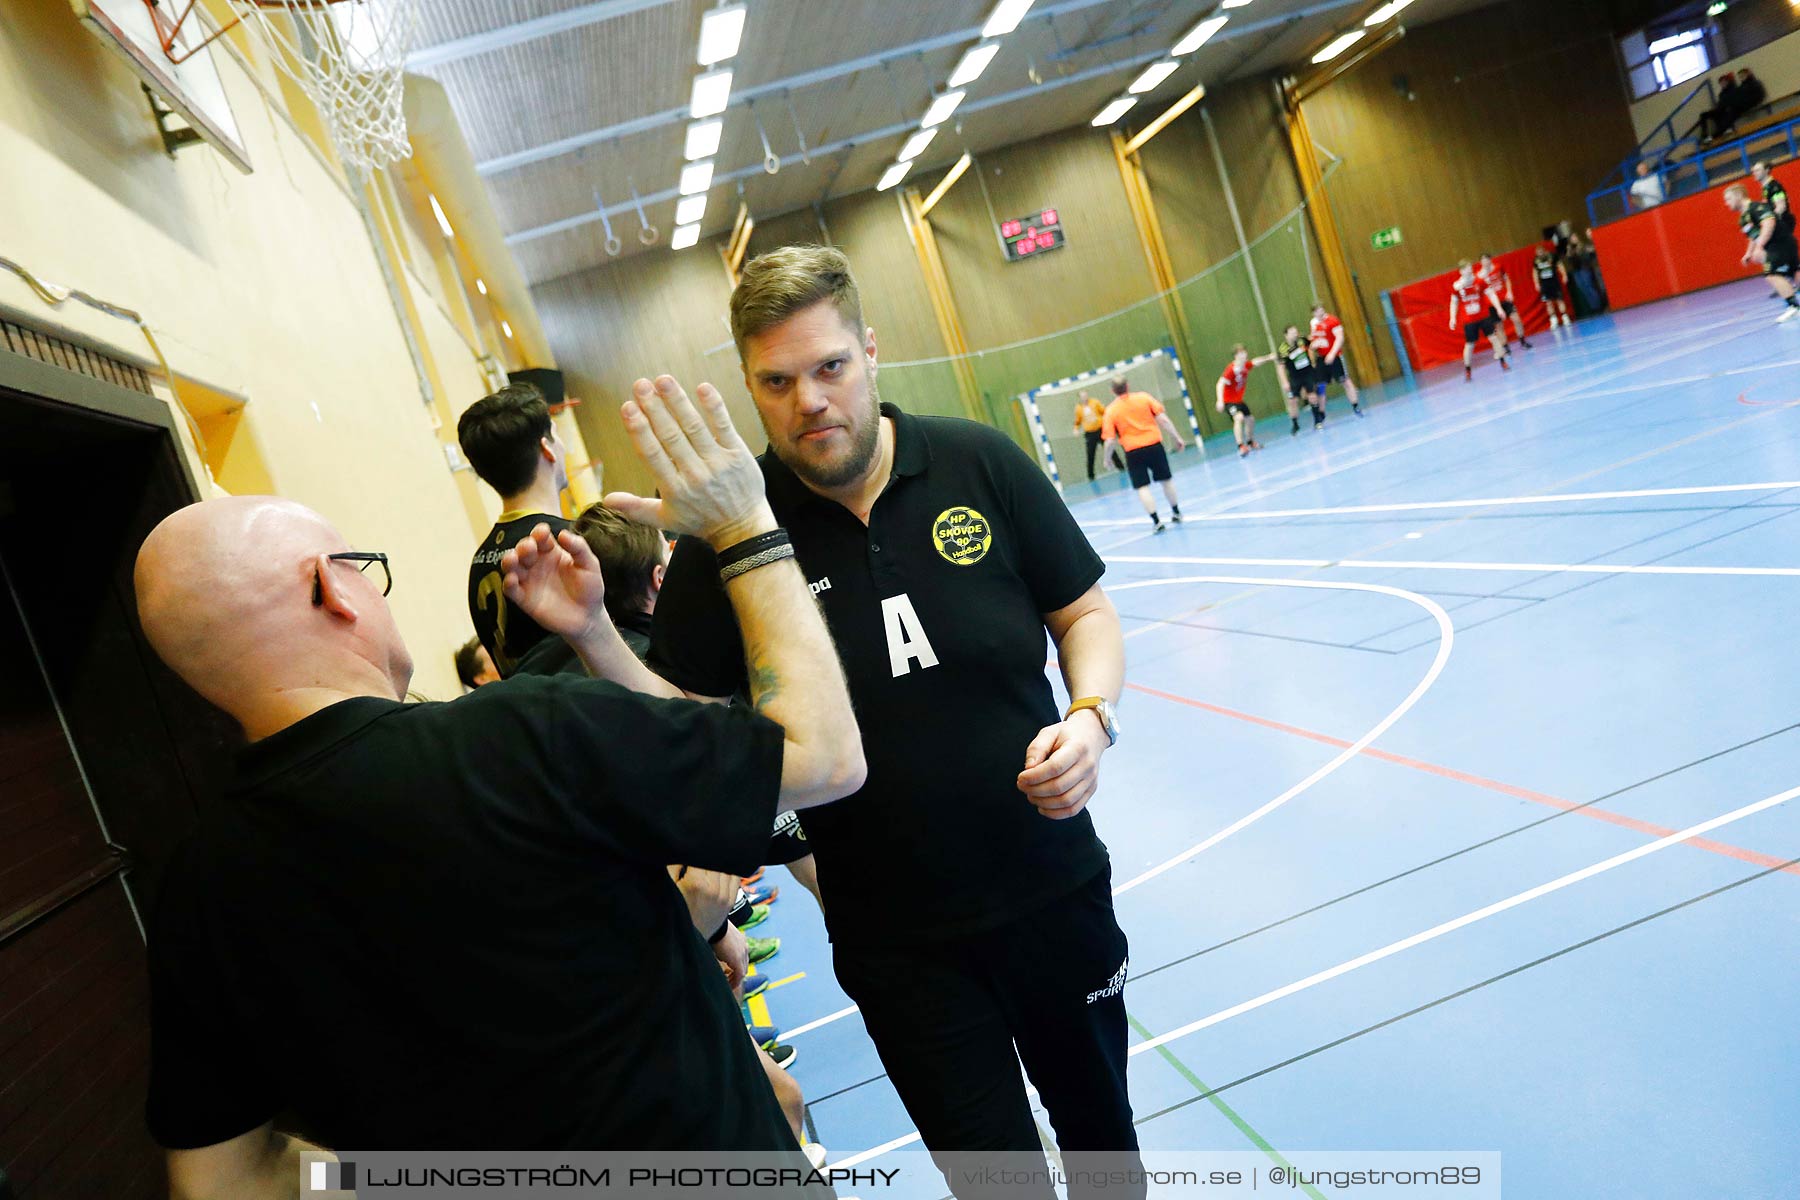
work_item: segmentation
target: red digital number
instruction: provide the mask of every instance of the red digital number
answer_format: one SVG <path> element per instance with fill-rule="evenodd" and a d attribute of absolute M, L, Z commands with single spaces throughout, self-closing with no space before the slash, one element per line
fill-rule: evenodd
<path fill-rule="evenodd" d="M 1018 254 L 1025 255 L 1032 253 L 1036 248 L 1036 243 L 1034 239 L 1030 237 L 1026 237 L 1017 243 Z"/>
<path fill-rule="evenodd" d="M 1048 226 L 1058 224 L 1058 212 L 1053 208 L 1044 210 L 1040 215 L 1042 224 Z"/>
<path fill-rule="evenodd" d="M 1001 230 L 1003 237 L 1008 238 L 1013 238 L 1018 236 L 1022 230 L 1022 223 L 1016 220 L 1009 220 L 1002 223 Z"/>

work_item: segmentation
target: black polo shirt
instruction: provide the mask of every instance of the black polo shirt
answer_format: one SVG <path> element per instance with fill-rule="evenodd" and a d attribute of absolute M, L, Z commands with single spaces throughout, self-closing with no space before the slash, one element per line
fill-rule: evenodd
<path fill-rule="evenodd" d="M 844 663 L 868 762 L 868 782 L 858 794 L 805 812 L 802 820 L 816 856 L 828 927 L 835 941 L 889 943 L 940 940 L 997 926 L 1074 890 L 1107 866 L 1107 855 L 1086 812 L 1061 822 L 1044 817 L 1016 787 L 1029 741 L 1061 715 L 1044 667 L 1049 647 L 1042 615 L 1071 604 L 1100 579 L 1104 566 L 1040 468 L 1002 433 L 971 421 L 910 415 L 883 403 L 895 426 L 894 474 L 873 507 L 867 528 L 851 511 L 810 491 L 770 452 L 761 457 L 771 509 L 790 535 Z M 684 538 L 675 550 L 654 614 L 652 669 L 691 693 L 728 697 L 745 686 L 741 639 L 710 546 Z"/>
<path fill-rule="evenodd" d="M 151 925 L 152 1057 L 147 1116 L 152 1136 L 171 1149 L 215 1145 L 285 1113 L 326 1145 L 351 1149 L 797 1149 L 717 964 L 664 869 L 672 861 L 743 874 L 757 868 L 775 815 L 784 742 L 780 727 L 750 710 L 642 697 L 603 681 L 564 676 L 502 680 L 448 703 L 401 704 L 373 697 L 344 700 L 252 745 L 241 755 L 239 783 L 206 816 L 169 871 Z"/>

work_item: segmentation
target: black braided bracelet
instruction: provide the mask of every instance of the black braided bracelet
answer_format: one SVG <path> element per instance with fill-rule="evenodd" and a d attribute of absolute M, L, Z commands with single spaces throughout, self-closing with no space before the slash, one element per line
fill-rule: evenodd
<path fill-rule="evenodd" d="M 772 547 L 789 543 L 789 537 L 786 530 L 780 527 L 731 545 L 718 553 L 718 565 L 721 570 Z"/>
<path fill-rule="evenodd" d="M 720 578 L 726 581 L 762 566 L 795 556 L 787 530 L 779 528 L 730 546 L 718 555 Z"/>

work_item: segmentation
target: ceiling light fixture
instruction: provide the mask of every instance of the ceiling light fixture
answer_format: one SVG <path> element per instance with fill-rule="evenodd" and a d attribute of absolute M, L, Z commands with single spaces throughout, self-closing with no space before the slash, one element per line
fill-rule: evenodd
<path fill-rule="evenodd" d="M 1254 0 L 1222 0 L 1221 7 L 1227 9 L 1234 9 L 1248 6 Z"/>
<path fill-rule="evenodd" d="M 1380 24 L 1396 15 L 1411 4 L 1414 0 L 1389 0 L 1364 20 L 1364 27 L 1371 27 Z"/>
<path fill-rule="evenodd" d="M 678 226 L 698 223 L 705 214 L 708 196 L 704 191 L 696 194 L 683 197 L 678 203 L 675 212 L 675 222 Z"/>
<path fill-rule="evenodd" d="M 1134 82 L 1129 86 L 1128 91 L 1133 94 L 1145 93 L 1152 90 L 1178 68 L 1180 64 L 1172 60 L 1164 60 L 1153 64 L 1146 68 Z"/>
<path fill-rule="evenodd" d="M 903 146 L 896 158 L 902 162 L 910 162 L 924 152 L 936 135 L 937 129 L 923 129 L 911 135 Z"/>
<path fill-rule="evenodd" d="M 710 188 L 714 171 L 714 164 L 712 160 L 704 160 L 699 162 L 691 163 L 683 167 L 679 177 L 678 190 L 680 195 L 687 196 L 706 192 Z"/>
<path fill-rule="evenodd" d="M 670 249 L 675 250 L 681 250 L 694 246 L 699 239 L 700 231 L 698 223 L 678 226 L 673 232 L 670 241 Z"/>
<path fill-rule="evenodd" d="M 1016 28 L 1032 5 L 1033 0 L 999 0 L 983 27 L 981 35 L 984 39 L 1003 36 L 1011 32 Z"/>
<path fill-rule="evenodd" d="M 1138 103 L 1135 97 L 1123 96 L 1110 101 L 1090 122 L 1095 127 L 1104 127 L 1112 125 L 1128 111 Z"/>
<path fill-rule="evenodd" d="M 505 335 L 508 339 L 512 339 L 514 335 L 512 328 L 504 318 L 501 322 L 501 327 Z"/>
<path fill-rule="evenodd" d="M 727 109 L 733 73 L 732 69 L 722 69 L 699 74 L 693 81 L 690 100 L 690 116 L 696 119 L 715 116 Z"/>
<path fill-rule="evenodd" d="M 982 42 L 964 52 L 949 78 L 948 83 L 949 88 L 961 88 L 975 81 L 987 67 L 999 49 L 999 42 Z"/>
<path fill-rule="evenodd" d="M 1196 50 L 1228 23 L 1229 18 L 1221 15 L 1207 18 L 1196 25 L 1171 48 L 1171 56 L 1180 57 L 1191 53 Z"/>
<path fill-rule="evenodd" d="M 480 294 L 484 296 L 488 294 L 488 290 L 486 284 L 481 278 L 477 277 L 475 281 L 476 288 Z"/>
<path fill-rule="evenodd" d="M 455 236 L 454 231 L 443 209 L 434 194 L 428 193 L 430 207 L 445 237 L 453 239 Z"/>
<path fill-rule="evenodd" d="M 1329 43 L 1312 57 L 1311 62 L 1317 64 L 1329 61 L 1337 57 L 1344 51 L 1366 36 L 1365 31 L 1360 29 L 1341 35 Z"/>
<path fill-rule="evenodd" d="M 902 161 L 894 164 L 887 168 L 877 184 L 877 191 L 885 191 L 898 184 L 905 176 L 913 163 L 909 161 Z"/>
<path fill-rule="evenodd" d="M 722 118 L 713 118 L 708 120 L 693 122 L 688 125 L 685 140 L 684 157 L 688 162 L 713 156 L 718 150 L 722 135 Z"/>
<path fill-rule="evenodd" d="M 702 20 L 697 57 L 698 65 L 707 66 L 730 59 L 737 54 L 745 24 L 746 6 L 742 2 L 723 4 L 707 12 Z"/>
<path fill-rule="evenodd" d="M 922 127 L 929 128 L 939 124 L 948 119 L 963 99 L 966 93 L 960 90 L 945 93 L 935 98 L 931 104 L 921 122 Z"/>

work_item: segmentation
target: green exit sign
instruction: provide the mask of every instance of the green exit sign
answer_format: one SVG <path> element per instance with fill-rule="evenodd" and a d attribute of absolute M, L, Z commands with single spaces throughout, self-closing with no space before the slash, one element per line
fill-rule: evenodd
<path fill-rule="evenodd" d="M 1382 250 L 1394 247 L 1402 243 L 1403 238 L 1399 227 L 1395 226 L 1373 232 L 1370 238 L 1372 247 L 1377 250 Z"/>

